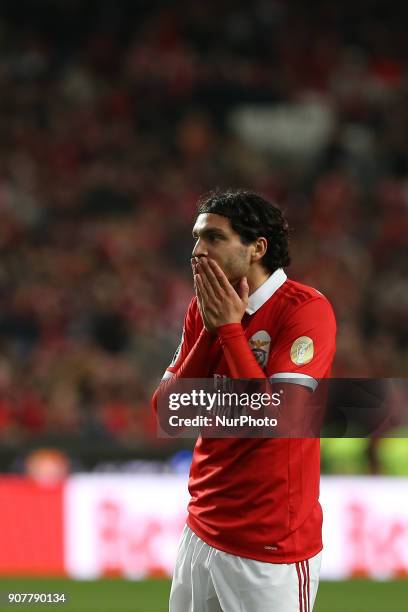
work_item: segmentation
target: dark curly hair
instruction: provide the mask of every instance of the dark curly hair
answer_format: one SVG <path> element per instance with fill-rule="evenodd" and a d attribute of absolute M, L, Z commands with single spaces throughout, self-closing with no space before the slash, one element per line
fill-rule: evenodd
<path fill-rule="evenodd" d="M 231 189 L 226 191 L 216 190 L 211 192 L 202 197 L 198 203 L 198 214 L 209 213 L 217 214 L 228 218 L 234 231 L 239 235 L 243 244 L 249 244 L 261 236 L 267 239 L 267 250 L 262 259 L 262 264 L 268 271 L 272 272 L 281 267 L 287 267 L 290 263 L 288 244 L 289 226 L 281 210 L 276 206 L 257 194 L 248 190 L 240 189 Z"/>

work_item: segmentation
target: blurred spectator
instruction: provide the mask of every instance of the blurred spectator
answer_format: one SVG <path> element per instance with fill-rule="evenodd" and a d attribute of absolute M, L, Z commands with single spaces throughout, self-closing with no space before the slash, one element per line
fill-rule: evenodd
<path fill-rule="evenodd" d="M 147 407 L 150 394 L 178 343 L 185 306 L 193 293 L 189 267 L 191 224 L 198 195 L 216 186 L 247 186 L 277 200 L 286 210 L 293 228 L 291 277 L 318 287 L 335 305 L 339 327 L 335 376 L 404 376 L 408 366 L 407 308 L 408 164 L 406 141 L 408 118 L 404 7 L 392 13 L 381 1 L 367 13 L 365 2 L 314 5 L 313 15 L 302 3 L 256 0 L 252 3 L 222 1 L 199 4 L 113 2 L 106 0 L 97 3 L 27 2 L 24 12 L 6 0 L 0 10 L 0 345 L 0 439 L 16 446 L 38 435 L 53 433 L 116 441 L 128 446 L 156 435 Z M 251 106 L 261 129 L 247 142 L 238 111 Z M 296 136 L 282 122 L 293 116 L 302 123 L 302 151 L 296 150 Z M 312 141 L 308 115 L 312 110 L 319 139 Z M 277 132 L 265 138 L 271 116 Z"/>
<path fill-rule="evenodd" d="M 40 483 L 47 486 L 51 486 L 58 483 L 66 478 L 70 470 L 70 466 L 68 458 L 60 451 L 56 449 L 44 449 L 38 449 L 29 454 L 25 462 L 26 472 L 28 476 Z"/>

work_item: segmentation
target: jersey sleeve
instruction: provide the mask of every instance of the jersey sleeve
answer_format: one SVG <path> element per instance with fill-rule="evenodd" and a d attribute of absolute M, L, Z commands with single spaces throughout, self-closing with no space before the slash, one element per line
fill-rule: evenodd
<path fill-rule="evenodd" d="M 320 296 L 304 303 L 288 316 L 279 333 L 269 358 L 266 370 L 269 377 L 273 380 L 278 380 L 300 384 L 315 390 L 318 383 L 317 379 L 329 376 L 335 352 L 336 324 L 332 307 L 326 298 Z"/>
<path fill-rule="evenodd" d="M 184 320 L 180 342 L 175 352 L 172 360 L 169 366 L 167 367 L 163 377 L 163 380 L 170 378 L 179 368 L 193 347 L 197 338 L 196 337 L 196 313 L 197 311 L 196 296 L 191 301 L 187 310 Z"/>

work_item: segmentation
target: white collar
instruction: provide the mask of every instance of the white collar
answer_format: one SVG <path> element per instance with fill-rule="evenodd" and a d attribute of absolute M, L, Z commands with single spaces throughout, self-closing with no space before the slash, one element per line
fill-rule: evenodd
<path fill-rule="evenodd" d="M 268 277 L 266 281 L 255 290 L 249 297 L 248 305 L 245 312 L 250 315 L 254 314 L 285 282 L 288 277 L 282 268 L 279 268 Z"/>

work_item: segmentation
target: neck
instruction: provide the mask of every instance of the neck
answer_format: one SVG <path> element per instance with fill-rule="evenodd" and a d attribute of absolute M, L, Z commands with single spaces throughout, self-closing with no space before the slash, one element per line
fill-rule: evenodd
<path fill-rule="evenodd" d="M 249 296 L 253 293 L 268 279 L 271 274 L 270 272 L 265 270 L 263 267 L 253 266 L 249 273 L 247 278 L 248 282 L 249 290 Z"/>

